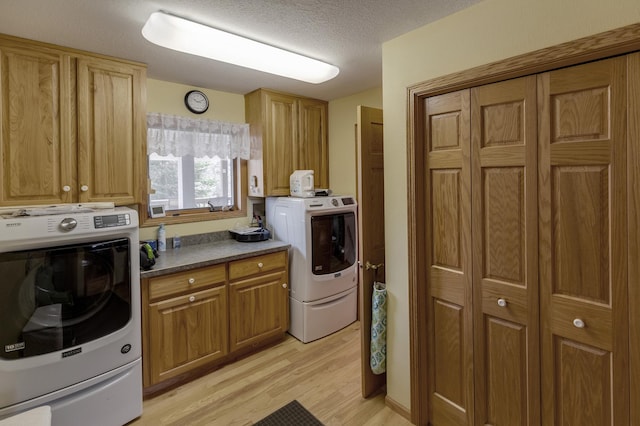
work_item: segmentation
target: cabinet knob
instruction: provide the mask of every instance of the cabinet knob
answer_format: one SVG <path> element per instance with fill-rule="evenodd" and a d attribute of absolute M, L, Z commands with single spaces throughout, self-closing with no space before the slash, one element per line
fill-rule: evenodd
<path fill-rule="evenodd" d="M 193 278 L 189 278 L 188 281 L 189 284 L 194 284 L 195 282 L 195 278 L 191 277 Z"/>
<path fill-rule="evenodd" d="M 585 322 L 581 319 L 579 318 L 577 318 L 573 320 L 573 325 L 577 328 L 583 328 L 586 326 Z"/>
<path fill-rule="evenodd" d="M 506 307 L 507 306 L 507 302 L 506 299 L 502 298 L 499 298 L 497 301 L 498 306 L 502 307 Z"/>
<path fill-rule="evenodd" d="M 286 289 L 288 287 L 287 283 L 283 283 L 282 286 L 282 287 Z"/>
<path fill-rule="evenodd" d="M 263 266 L 264 266 L 262 262 L 260 262 L 257 264 L 258 268 L 263 268 Z"/>
<path fill-rule="evenodd" d="M 63 186 L 62 190 L 65 192 L 69 192 L 71 191 L 71 187 L 68 185 L 64 185 L 66 186 Z"/>
<path fill-rule="evenodd" d="M 189 299 L 190 302 L 194 302 L 196 298 L 194 297 L 196 296 L 190 296 Z"/>
<path fill-rule="evenodd" d="M 81 191 L 83 192 L 87 192 L 89 188 L 87 185 L 82 185 L 80 188 Z"/>

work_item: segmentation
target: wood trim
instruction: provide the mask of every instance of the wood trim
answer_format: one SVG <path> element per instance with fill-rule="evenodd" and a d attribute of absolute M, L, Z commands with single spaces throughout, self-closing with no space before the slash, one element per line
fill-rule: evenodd
<path fill-rule="evenodd" d="M 426 297 L 424 250 L 424 227 L 420 215 L 426 212 L 423 194 L 425 187 L 424 146 L 424 111 L 423 102 L 426 97 L 518 77 L 529 75 L 640 50 L 640 23 L 630 25 L 477 67 L 425 81 L 409 87 L 407 91 L 407 159 L 408 202 L 409 298 L 410 340 L 411 415 L 413 424 L 426 425 L 428 421 L 428 396 L 426 332 L 427 305 L 423 303 Z M 633 146 L 628 161 L 637 165 L 640 159 L 639 147 Z M 640 297 L 634 290 L 630 304 L 634 306 L 632 314 L 638 315 L 635 305 L 640 305 Z M 637 221 L 629 228 L 630 238 L 640 239 Z M 628 178 L 638 180 L 640 172 L 630 165 Z M 639 355 L 640 345 L 637 338 L 632 342 L 632 353 Z M 640 272 L 635 270 L 629 277 L 631 283 L 639 278 Z M 636 193 L 629 201 L 637 208 L 640 202 Z M 634 250 L 629 249 L 629 256 L 635 255 L 634 263 L 639 253 L 634 245 Z M 639 398 L 640 389 L 634 388 L 632 398 Z M 637 123 L 631 123 L 636 134 L 640 133 Z M 637 371 L 640 367 L 634 363 L 631 367 Z"/>
<path fill-rule="evenodd" d="M 629 371 L 630 383 L 630 424 L 636 424 L 640 423 L 640 406 L 632 401 L 640 401 L 640 381 L 636 378 L 640 377 L 640 326 L 639 322 L 640 314 L 640 264 L 638 260 L 640 256 L 640 188 L 638 184 L 640 180 L 640 53 L 636 53 L 628 57 L 627 81 L 628 87 L 627 99 L 628 105 L 627 164 L 628 218 L 628 268 L 629 338 L 629 359 L 630 367 Z"/>
<path fill-rule="evenodd" d="M 408 141 L 407 177 L 409 205 L 408 212 L 408 242 L 409 256 L 408 260 L 410 337 L 411 420 L 415 425 L 427 424 L 428 418 L 428 404 L 422 402 L 428 400 L 428 387 L 429 379 L 427 374 L 428 352 L 427 342 L 428 338 L 426 301 L 428 294 L 426 287 L 420 278 L 427 276 L 426 262 L 422 262 L 425 255 L 424 236 L 426 231 L 424 223 L 418 216 L 419 212 L 426 212 L 426 208 L 424 196 L 425 178 L 425 164 L 422 160 L 425 156 L 424 136 L 425 120 L 424 102 L 418 102 L 418 97 L 408 94 L 408 120 L 407 127 Z"/>
<path fill-rule="evenodd" d="M 411 412 L 408 408 L 386 395 L 385 398 L 385 405 L 398 414 L 410 421 L 412 421 L 411 416 Z"/>

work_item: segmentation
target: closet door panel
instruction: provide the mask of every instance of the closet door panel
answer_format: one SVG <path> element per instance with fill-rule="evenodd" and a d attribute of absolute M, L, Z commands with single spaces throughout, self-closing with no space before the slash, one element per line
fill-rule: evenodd
<path fill-rule="evenodd" d="M 626 118 L 626 57 L 620 57 L 545 73 L 538 76 L 539 122 L 539 180 L 541 320 L 542 328 L 542 384 L 543 424 L 627 424 L 629 417 L 627 251 Z"/>
<path fill-rule="evenodd" d="M 427 214 L 427 260 L 429 264 L 428 290 L 429 316 L 428 320 L 429 410 L 430 423 L 440 425 L 473 425 L 473 358 L 471 264 L 471 194 L 469 122 L 469 90 L 429 98 L 425 101 L 426 119 L 426 134 L 428 150 L 426 161 L 428 167 L 426 200 L 428 205 Z"/>
<path fill-rule="evenodd" d="M 537 257 L 537 164 L 536 77 L 526 77 L 479 87 L 471 89 L 471 131 L 473 215 L 473 271 L 475 356 L 474 360 L 476 405 L 475 410 L 475 424 L 496 425 L 527 425 L 539 423 L 539 367 Z"/>
<path fill-rule="evenodd" d="M 557 374 L 562 377 L 558 384 L 557 394 L 558 404 L 558 410 L 556 414 L 556 424 L 561 425 L 599 426 L 611 423 L 611 408 L 612 402 L 610 389 L 611 377 L 610 371 L 611 361 L 610 352 L 596 348 L 579 344 L 571 340 L 561 338 L 557 338 L 555 344 L 555 359 L 560 368 Z"/>
<path fill-rule="evenodd" d="M 486 371 L 487 383 L 486 420 L 484 424 L 507 425 L 527 425 L 526 416 L 528 401 L 528 390 L 527 363 L 522 361 L 527 358 L 527 328 L 519 324 L 506 321 L 487 315 L 485 319 L 484 328 L 486 332 Z"/>

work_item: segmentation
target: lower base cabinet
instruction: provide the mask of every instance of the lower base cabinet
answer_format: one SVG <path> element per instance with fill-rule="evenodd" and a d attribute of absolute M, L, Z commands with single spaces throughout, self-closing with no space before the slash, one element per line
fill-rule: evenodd
<path fill-rule="evenodd" d="M 168 379 L 185 380 L 189 373 L 199 369 L 229 362 L 236 356 L 250 351 L 284 336 L 288 328 L 288 275 L 287 250 L 221 264 L 149 278 L 142 278 L 142 321 L 144 388 L 162 388 Z"/>
<path fill-rule="evenodd" d="M 262 341 L 285 333 L 288 328 L 288 316 L 289 312 L 288 303 L 287 264 L 286 251 L 244 260 L 230 262 L 229 269 L 230 343 L 230 350 L 234 351 L 257 345 Z"/>
<path fill-rule="evenodd" d="M 151 361 L 151 379 L 154 384 L 163 380 L 180 374 L 220 358 L 228 353 L 228 348 L 226 288 L 222 286 L 173 298 L 154 303 L 149 306 L 149 330 L 151 347 L 150 351 L 154 355 Z"/>

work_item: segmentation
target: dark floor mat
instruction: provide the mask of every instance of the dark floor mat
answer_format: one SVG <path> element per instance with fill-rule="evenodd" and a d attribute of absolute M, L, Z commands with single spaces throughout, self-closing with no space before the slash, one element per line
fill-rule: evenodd
<path fill-rule="evenodd" d="M 323 424 L 317 419 L 296 400 L 294 400 L 256 423 L 255 426 L 323 426 Z"/>

